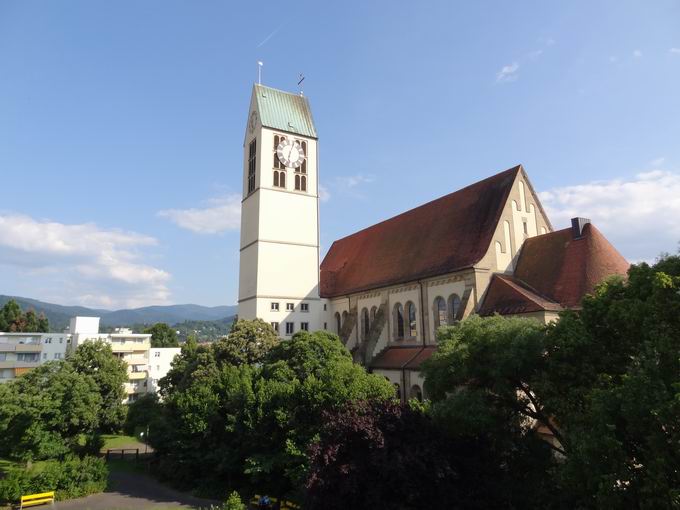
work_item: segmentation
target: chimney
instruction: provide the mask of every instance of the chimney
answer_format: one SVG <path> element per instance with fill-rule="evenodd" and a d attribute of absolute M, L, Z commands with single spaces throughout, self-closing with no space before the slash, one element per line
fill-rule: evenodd
<path fill-rule="evenodd" d="M 580 217 L 576 217 L 571 219 L 571 223 L 572 237 L 574 239 L 580 239 L 583 235 L 583 230 L 585 225 L 591 223 L 590 219 Z"/>

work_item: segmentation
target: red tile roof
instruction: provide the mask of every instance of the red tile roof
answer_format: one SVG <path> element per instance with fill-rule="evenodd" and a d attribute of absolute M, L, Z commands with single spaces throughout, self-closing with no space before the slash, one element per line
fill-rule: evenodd
<path fill-rule="evenodd" d="M 592 292 L 596 286 L 609 276 L 616 274 L 625 275 L 630 265 L 596 228 L 591 224 L 586 224 L 583 229 L 582 236 L 575 239 L 570 228 L 530 238 L 525 241 L 518 259 L 513 277 L 505 275 L 494 275 L 479 310 L 479 315 L 489 315 L 493 313 L 508 314 L 526 313 L 544 310 L 551 311 L 558 311 L 563 308 L 577 308 L 585 295 Z"/>
<path fill-rule="evenodd" d="M 428 359 L 436 351 L 436 346 L 421 346 L 399 346 L 389 347 L 385 349 L 370 363 L 370 367 L 374 369 L 409 369 L 416 370 L 420 367 L 421 363 Z"/>
<path fill-rule="evenodd" d="M 587 294 L 593 292 L 594 288 L 605 279 L 614 274 L 625 275 L 630 265 L 623 257 L 609 242 L 595 226 L 589 223 L 584 226 L 581 237 L 574 239 L 571 228 L 565 229 L 528 239 L 524 243 L 513 275 L 541 295 L 567 308 L 578 307 L 583 297 Z"/>
<path fill-rule="evenodd" d="M 515 179 L 523 167 L 517 166 L 503 172 L 334 242 L 321 265 L 320 290 L 322 297 L 334 297 L 451 272 L 471 267 L 483 257 L 489 247 L 495 230 Z"/>
<path fill-rule="evenodd" d="M 547 310 L 552 311 L 559 311 L 563 309 L 559 304 L 541 296 L 523 282 L 511 276 L 497 274 L 493 277 L 478 313 L 483 316 L 498 313 L 502 315 L 521 314 Z"/>

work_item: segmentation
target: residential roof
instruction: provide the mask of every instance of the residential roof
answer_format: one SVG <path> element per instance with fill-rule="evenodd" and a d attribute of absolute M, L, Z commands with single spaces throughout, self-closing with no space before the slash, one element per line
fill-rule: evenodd
<path fill-rule="evenodd" d="M 424 361 L 428 359 L 436 350 L 436 346 L 421 346 L 395 346 L 386 348 L 370 363 L 370 367 L 374 369 L 406 369 L 417 370 Z"/>
<path fill-rule="evenodd" d="M 593 224 L 588 223 L 583 228 L 582 235 L 575 238 L 571 227 L 525 240 L 516 265 L 514 276 L 494 274 L 479 311 L 479 315 L 502 314 L 516 314 L 540 311 L 558 311 L 564 308 L 578 308 L 583 297 L 594 290 L 596 286 L 608 277 L 616 274 L 625 275 L 629 267 L 628 263 Z"/>
<path fill-rule="evenodd" d="M 524 243 L 513 275 L 541 295 L 567 308 L 578 307 L 583 297 L 594 290 L 596 286 L 608 277 L 616 274 L 625 275 L 630 265 L 624 258 L 594 225 L 589 223 L 584 226 L 581 237 L 574 238 L 571 228 L 561 230 L 527 239 Z"/>
<path fill-rule="evenodd" d="M 307 98 L 301 95 L 286 92 L 255 83 L 253 93 L 256 99 L 260 120 L 263 126 L 312 138 L 318 138 L 314 124 L 310 106 Z"/>
<path fill-rule="evenodd" d="M 547 310 L 552 311 L 559 311 L 563 309 L 560 305 L 540 295 L 523 282 L 509 275 L 494 274 L 478 313 L 483 316 L 498 313 L 502 315 L 508 315 L 528 313 Z"/>
<path fill-rule="evenodd" d="M 323 297 L 335 297 L 361 291 L 438 275 L 471 267 L 485 255 L 516 177 L 523 170 L 519 165 L 353 234 L 334 242 L 321 265 L 320 291 Z"/>

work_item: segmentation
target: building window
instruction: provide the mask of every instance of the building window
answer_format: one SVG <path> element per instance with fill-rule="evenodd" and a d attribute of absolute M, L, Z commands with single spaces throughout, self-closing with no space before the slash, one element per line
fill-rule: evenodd
<path fill-rule="evenodd" d="M 404 312 L 403 307 L 400 302 L 395 305 L 394 312 L 395 323 L 394 334 L 396 339 L 404 339 Z"/>
<path fill-rule="evenodd" d="M 55 353 L 54 355 L 54 359 L 60 359 L 62 358 L 62 354 L 60 353 Z"/>
<path fill-rule="evenodd" d="M 301 303 L 300 307 L 302 312 L 308 312 L 309 310 L 309 304 L 307 303 Z"/>
<path fill-rule="evenodd" d="M 271 311 L 279 311 L 279 303 L 277 302 L 271 302 Z"/>
<path fill-rule="evenodd" d="M 39 357 L 38 353 L 17 353 L 17 361 L 30 362 L 35 362 L 39 361 Z"/>
<path fill-rule="evenodd" d="M 327 305 L 325 302 L 323 305 L 323 311 L 327 311 Z"/>
<path fill-rule="evenodd" d="M 461 302 L 460 298 L 455 294 L 454 294 L 449 297 L 448 303 L 449 309 L 449 317 L 448 324 L 454 324 L 458 319 L 459 311 L 460 313 Z"/>
<path fill-rule="evenodd" d="M 60 338 L 60 339 L 59 343 L 62 344 L 63 344 L 63 338 Z"/>
<path fill-rule="evenodd" d="M 343 311 L 342 316 L 342 327 L 345 327 L 347 323 L 348 317 L 348 313 L 347 311 Z"/>
<path fill-rule="evenodd" d="M 270 323 L 272 327 L 276 333 L 279 333 L 279 323 L 277 322 L 272 322 Z"/>
<path fill-rule="evenodd" d="M 286 310 L 289 311 L 294 311 L 294 303 L 286 303 Z"/>
<path fill-rule="evenodd" d="M 254 139 L 250 142 L 249 147 L 248 170 L 248 193 L 252 193 L 255 188 L 256 159 L 256 150 L 257 148 L 256 139 Z"/>
<path fill-rule="evenodd" d="M 445 300 L 441 297 L 437 297 L 434 302 L 434 322 L 435 330 L 441 326 L 446 326 L 448 322 L 447 319 L 447 309 Z"/>
<path fill-rule="evenodd" d="M 336 327 L 336 331 L 338 335 L 340 334 L 341 330 L 341 317 L 339 312 L 336 312 L 335 315 Z"/>
<path fill-rule="evenodd" d="M 286 322 L 286 335 L 292 335 L 294 332 L 294 323 L 292 322 Z"/>
<path fill-rule="evenodd" d="M 43 353 L 43 360 L 47 359 L 47 353 Z M 0 358 L 0 361 L 5 360 L 2 358 Z M 1 354 L 0 356 L 2 356 Z"/>
<path fill-rule="evenodd" d="M 525 219 L 523 219 L 523 227 L 524 235 L 527 236 L 528 236 L 528 227 L 527 220 Z"/>
<path fill-rule="evenodd" d="M 309 323 L 307 322 L 301 322 L 301 330 L 304 331 L 308 331 L 309 329 Z"/>
<path fill-rule="evenodd" d="M 417 336 L 416 310 L 416 306 L 412 303 L 410 301 L 407 305 L 408 324 L 409 330 L 409 337 L 414 338 Z"/>
<path fill-rule="evenodd" d="M 361 313 L 362 321 L 362 328 L 363 338 L 365 339 L 369 336 L 370 326 L 369 313 L 367 308 L 363 308 Z"/>
<path fill-rule="evenodd" d="M 154 353 L 154 357 L 160 357 L 160 353 L 161 355 L 160 351 L 155 351 Z"/>
<path fill-rule="evenodd" d="M 327 327 L 327 322 L 324 322 L 324 324 L 323 329 L 325 330 L 329 329 Z"/>

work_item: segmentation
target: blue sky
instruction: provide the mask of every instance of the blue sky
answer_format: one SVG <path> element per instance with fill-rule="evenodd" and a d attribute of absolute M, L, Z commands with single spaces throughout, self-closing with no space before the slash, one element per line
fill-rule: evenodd
<path fill-rule="evenodd" d="M 57 2 L 0 0 L 0 292 L 62 303 L 114 308 L 167 303 L 234 304 L 238 285 L 238 221 L 242 147 L 249 97 L 258 59 L 264 61 L 263 84 L 292 91 L 301 71 L 320 135 L 320 182 L 326 191 L 321 207 L 322 251 L 337 238 L 522 162 L 558 229 L 576 214 L 589 216 L 629 260 L 652 260 L 662 251 L 675 251 L 680 237 L 680 11 L 679 1 L 467 2 L 334 2 L 120 1 L 72 0 Z"/>

